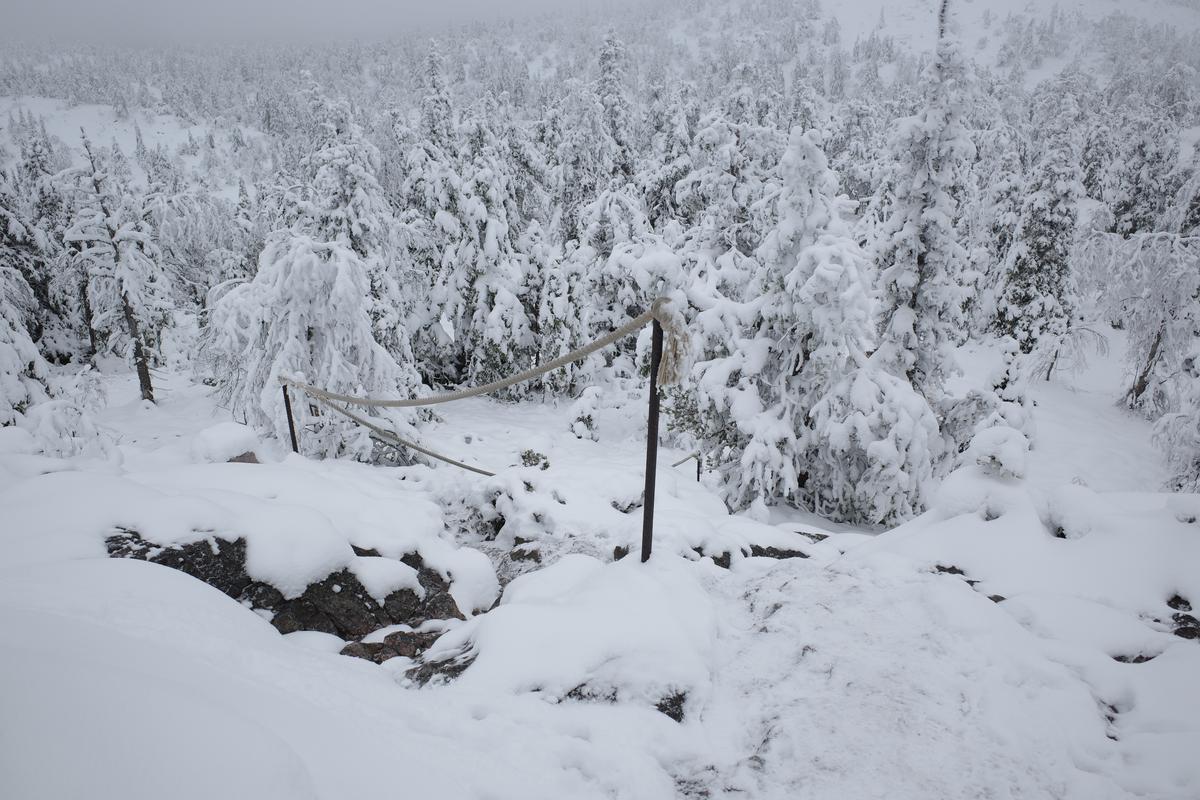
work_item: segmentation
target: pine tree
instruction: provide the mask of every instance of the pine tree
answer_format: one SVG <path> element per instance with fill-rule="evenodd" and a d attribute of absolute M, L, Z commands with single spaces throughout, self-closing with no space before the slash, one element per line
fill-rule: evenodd
<path fill-rule="evenodd" d="M 1070 252 L 1075 230 L 1080 183 L 1078 166 L 1071 146 L 1064 134 L 1051 140 L 1032 177 L 1022 211 L 1020 227 L 1010 255 L 995 325 L 1000 334 L 1013 337 L 1024 354 L 1053 351 L 1070 330 L 1077 300 L 1070 265 Z"/>
<path fill-rule="evenodd" d="M 625 58 L 624 45 L 611 30 L 605 37 L 599 56 L 599 78 L 596 88 L 596 93 L 602 108 L 605 131 L 613 143 L 613 158 L 612 163 L 613 175 L 620 180 L 632 179 L 634 166 L 631 148 L 631 114 L 625 93 L 624 80 Z"/>
<path fill-rule="evenodd" d="M 401 397 L 412 396 L 411 377 L 374 338 L 367 300 L 370 281 L 360 256 L 340 238 L 325 243 L 298 232 L 284 230 L 272 234 L 261 256 L 255 278 L 233 288 L 212 305 L 203 348 L 211 377 L 217 381 L 222 398 L 236 415 L 284 440 L 288 433 L 278 378 L 282 375 L 298 378 L 333 392 L 358 395 Z M 300 442 L 305 452 L 330 457 L 344 455 L 366 458 L 373 448 L 366 432 L 325 409 L 319 412 L 307 403 L 293 403 L 298 425 L 306 431 Z M 387 425 L 407 426 L 412 417 L 397 413 L 389 414 Z"/>
<path fill-rule="evenodd" d="M 107 160 L 84 134 L 83 145 L 88 164 L 80 176 L 80 205 L 65 239 L 81 247 L 74 257 L 84 279 L 84 290 L 91 313 L 88 325 L 112 345 L 129 346 L 138 377 L 142 399 L 154 402 L 154 393 L 149 367 L 158 357 L 161 331 L 169 324 L 170 296 L 160 264 L 153 233 L 143 216 L 139 201 L 128 193 L 129 189 L 111 176 Z"/>
<path fill-rule="evenodd" d="M 48 390 L 49 367 L 39 350 L 30 331 L 38 326 L 38 303 L 24 275 L 34 271 L 30 264 L 38 258 L 40 232 L 17 216 L 15 195 L 5 171 L 0 171 L 0 426 L 13 425 L 30 406 L 47 398 Z"/>
<path fill-rule="evenodd" d="M 917 391 L 932 403 L 940 398 L 947 375 L 956 370 L 951 349 L 966 333 L 963 309 L 965 294 L 958 278 L 968 258 L 953 226 L 958 215 L 957 191 L 962 161 L 972 154 L 973 146 L 962 122 L 963 88 L 967 76 L 957 43 L 946 33 L 947 4 L 943 0 L 937 56 L 931 67 L 926 107 L 919 116 L 902 121 L 891 148 L 894 165 L 887 183 L 896 195 L 886 205 L 885 216 L 874 251 L 882 295 L 879 322 L 879 356 L 893 373 L 905 376 Z"/>

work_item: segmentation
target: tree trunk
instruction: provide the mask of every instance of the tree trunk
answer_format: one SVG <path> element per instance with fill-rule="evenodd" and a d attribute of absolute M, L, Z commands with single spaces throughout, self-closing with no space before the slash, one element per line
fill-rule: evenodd
<path fill-rule="evenodd" d="M 80 295 L 81 303 L 85 324 L 87 328 L 89 348 L 87 354 L 88 362 L 94 362 L 98 350 L 97 333 L 93 325 L 93 312 L 90 299 L 86 276 L 82 281 L 80 287 Z"/>
<path fill-rule="evenodd" d="M 1059 355 L 1059 350 L 1056 349 L 1048 367 L 1045 377 L 1045 379 L 1048 383 L 1051 379 L 1052 374 L 1056 366 Z"/>
<path fill-rule="evenodd" d="M 135 364 L 141 390 L 142 399 L 155 402 L 153 387 L 151 381 L 147 356 L 140 334 L 140 328 L 126 294 L 122 293 L 121 298 L 123 314 L 130 336 L 133 342 Z"/>
<path fill-rule="evenodd" d="M 1159 353 L 1165 329 L 1160 328 L 1153 342 L 1143 368 L 1136 377 L 1133 384 L 1127 392 L 1125 401 L 1127 406 L 1131 408 L 1135 407 L 1149 386 L 1151 374 L 1159 358 Z"/>

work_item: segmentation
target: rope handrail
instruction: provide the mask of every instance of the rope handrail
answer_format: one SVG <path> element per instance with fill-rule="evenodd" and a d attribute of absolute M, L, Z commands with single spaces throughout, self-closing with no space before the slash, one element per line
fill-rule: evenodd
<path fill-rule="evenodd" d="M 492 393 L 541 375 L 586 357 L 653 321 L 650 367 L 649 398 L 641 560 L 648 561 L 652 549 L 659 421 L 659 385 L 677 384 L 683 377 L 689 358 L 691 341 L 684 319 L 667 298 L 658 298 L 649 309 L 611 332 L 578 349 L 504 379 L 479 386 L 422 398 L 404 399 L 375 399 L 330 392 L 279 374 L 293 452 L 299 452 L 292 406 L 288 391 L 289 385 L 306 393 L 322 405 L 370 430 L 378 440 L 404 447 L 466 470 L 492 478 L 495 473 L 466 464 L 409 441 L 340 404 L 379 408 L 399 408 L 428 406 Z M 697 479 L 699 481 L 702 461 L 697 455 Z"/>
<path fill-rule="evenodd" d="M 405 439 L 393 432 L 375 424 L 369 420 L 333 403 L 317 398 L 321 404 L 361 425 L 386 442 L 405 447 L 430 457 L 452 465 L 488 477 L 494 477 L 495 473 L 462 462 Z"/>
<path fill-rule="evenodd" d="M 688 461 L 688 460 L 695 459 L 699 460 L 701 454 L 697 451 L 689 454 L 675 463 L 671 464 L 671 467 L 674 468 L 680 466 Z"/>
<path fill-rule="evenodd" d="M 556 358 L 544 364 L 535 366 L 507 378 L 478 386 L 420 398 L 402 399 L 367 398 L 327 391 L 281 374 L 279 378 L 280 383 L 293 386 L 316 398 L 366 407 L 403 408 L 430 406 L 493 393 L 536 377 L 591 355 L 639 329 L 653 320 L 657 320 L 663 328 L 668 340 L 659 369 L 658 381 L 660 385 L 668 385 L 680 381 L 690 344 L 678 313 L 672 309 L 668 300 L 662 297 L 653 303 L 650 309 L 609 333 L 584 346 Z"/>

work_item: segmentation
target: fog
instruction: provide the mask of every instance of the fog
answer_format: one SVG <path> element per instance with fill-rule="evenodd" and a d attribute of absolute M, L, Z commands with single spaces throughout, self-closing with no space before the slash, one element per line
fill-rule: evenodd
<path fill-rule="evenodd" d="M 603 10 L 623 3 L 619 0 L 0 0 L 0 39 L 17 41 L 49 38 L 128 43 L 161 41 L 280 40 L 383 39 L 399 34 L 438 29 L 462 23 L 490 22 L 555 11 Z"/>

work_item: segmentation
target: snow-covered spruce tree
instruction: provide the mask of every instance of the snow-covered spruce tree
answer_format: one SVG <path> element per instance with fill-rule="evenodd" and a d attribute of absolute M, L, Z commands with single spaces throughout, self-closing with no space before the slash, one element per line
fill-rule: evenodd
<path fill-rule="evenodd" d="M 522 236 L 518 246 L 528 256 L 531 268 L 540 278 L 536 323 L 536 363 L 546 363 L 586 344 L 589 333 L 589 312 L 592 300 L 587 293 L 585 276 L 578 261 L 564 258 L 562 248 L 549 241 L 540 226 L 534 222 Z M 575 362 L 545 375 L 530 383 L 532 388 L 540 388 L 543 395 L 574 396 L 582 386 L 583 378 L 592 371 L 594 358 L 588 361 Z"/>
<path fill-rule="evenodd" d="M 338 393 L 375 396 L 412 396 L 412 371 L 403 369 L 374 338 L 368 304 L 369 278 L 361 257 L 342 240 L 320 241 L 296 231 L 282 230 L 270 235 L 253 279 L 233 288 L 213 304 L 205 334 L 205 350 L 212 376 L 219 382 L 219 393 L 236 415 L 285 441 L 287 427 L 278 377 L 285 374 Z M 318 412 L 307 402 L 292 403 L 303 431 L 300 444 L 305 453 L 330 457 L 347 455 L 365 459 L 372 451 L 367 432 L 325 409 Z M 408 418 L 400 414 L 389 414 L 391 425 L 403 424 Z"/>
<path fill-rule="evenodd" d="M 1177 128 L 1162 117 L 1158 109 L 1143 107 L 1129 112 L 1123 123 L 1117 158 L 1106 200 L 1113 216 L 1112 231 L 1126 236 L 1155 230 L 1164 211 L 1177 190 L 1175 167 L 1178 161 L 1179 137 Z"/>
<path fill-rule="evenodd" d="M 154 392 L 150 372 L 151 364 L 161 358 L 160 345 L 162 331 L 169 324 L 172 305 L 169 288 L 159 262 L 160 255 L 138 199 L 112 177 L 104 154 L 95 148 L 85 134 L 82 144 L 88 163 L 79 176 L 79 203 L 65 239 L 79 247 L 74 256 L 75 266 L 83 278 L 83 289 L 90 312 L 89 327 L 103 339 L 108 347 L 131 355 L 138 377 L 142 399 L 154 401 Z"/>
<path fill-rule="evenodd" d="M 958 277 L 968 257 L 954 227 L 958 212 L 956 196 L 962 163 L 975 149 L 962 120 L 963 91 L 967 73 L 957 42 L 947 32 L 947 2 L 943 0 L 939 19 L 940 31 L 936 56 L 929 70 L 925 109 L 917 116 L 901 120 L 890 148 L 893 165 L 885 184 L 895 194 L 884 205 L 884 218 L 874 245 L 874 260 L 879 273 L 880 307 L 877 357 L 889 372 L 906 377 L 915 389 L 931 403 L 940 401 L 946 376 L 956 370 L 951 347 L 965 336 L 964 290 Z"/>
<path fill-rule="evenodd" d="M 375 176 L 379 160 L 378 151 L 365 137 L 347 105 L 316 95 L 310 100 L 319 131 L 315 149 L 300 162 L 309 186 L 309 199 L 295 228 L 321 242 L 337 242 L 351 249 L 362 262 L 368 281 L 367 306 L 376 340 L 384 346 L 408 375 L 401 390 L 410 391 L 421 383 L 415 369 L 409 329 L 415 307 L 423 300 L 427 274 L 421 272 L 409 254 L 415 233 L 397 219 Z"/>
<path fill-rule="evenodd" d="M 722 355 L 697 364 L 695 402 L 679 409 L 696 421 L 702 449 L 720 459 L 736 458 L 736 467 L 723 473 L 725 500 L 735 509 L 792 502 L 836 519 L 871 524 L 905 519 L 923 506 L 922 496 L 940 446 L 937 422 L 927 403 L 902 379 L 889 375 L 864 355 L 871 345 L 871 309 L 864 274 L 869 262 L 842 221 L 835 196 L 837 180 L 819 146 L 819 134 L 795 129 L 779 168 L 783 185 L 776 204 L 776 223 L 757 252 L 759 267 L 744 308 L 745 325 Z M 723 313 L 717 304 L 696 315 L 702 331 Z"/>
<path fill-rule="evenodd" d="M 31 336 L 31 329 L 37 326 L 38 305 L 35 296 L 24 276 L 34 268 L 30 264 L 37 259 L 39 232 L 20 219 L 15 212 L 15 199 L 5 172 L 0 171 L 0 426 L 13 425 L 32 404 L 45 400 L 48 396 L 49 367 Z"/>
<path fill-rule="evenodd" d="M 1059 343 L 1070 331 L 1077 299 L 1070 263 L 1071 246 L 1074 239 L 1080 186 L 1078 164 L 1065 132 L 1048 140 L 1046 149 L 1030 180 L 1022 210 L 1019 228 L 1008 259 L 1003 293 L 998 304 L 996 327 L 999 334 L 1015 338 L 1022 354 L 1037 353 L 1052 360 Z"/>
<path fill-rule="evenodd" d="M 599 59 L 599 77 L 596 87 L 596 93 L 602 109 L 605 129 L 614 144 L 612 168 L 614 176 L 626 181 L 632 179 L 634 169 L 631 137 L 631 113 L 624 84 L 625 54 L 622 43 L 611 30 L 606 35 L 601 48 Z"/>
<path fill-rule="evenodd" d="M 675 190 L 678 183 L 692 170 L 690 151 L 695 137 L 698 109 L 688 87 L 672 95 L 666 107 L 660 127 L 652 133 L 650 155 L 643 161 L 636 181 L 641 190 L 647 217 L 653 229 L 660 234 L 665 233 L 667 225 L 676 221 L 679 217 Z"/>
<path fill-rule="evenodd" d="M 1016 144 L 1010 137 L 1004 137 L 995 171 L 987 174 L 981 206 L 982 218 L 977 232 L 985 239 L 981 244 L 986 258 L 979 275 L 976 294 L 968 302 L 973 331 L 983 331 L 992 326 L 995 321 L 1000 294 L 1004 287 L 1004 278 L 1011 249 L 1020 229 L 1022 208 L 1025 200 L 1025 181 Z"/>
<path fill-rule="evenodd" d="M 724 359 L 711 361 L 698 369 L 698 405 L 734 423 L 740 432 L 740 466 L 724 474 L 726 501 L 740 509 L 755 501 L 811 504 L 816 496 L 830 493 L 810 463 L 809 450 L 815 443 L 809 415 L 813 407 L 848 370 L 851 348 L 865 349 L 870 308 L 860 273 L 867 263 L 841 222 L 835 200 L 836 178 L 819 146 L 819 134 L 795 129 L 779 167 L 783 187 L 777 201 L 777 222 L 756 254 L 760 264 L 751 291 L 754 315 L 744 334 L 745 343 Z M 713 379 L 730 373 L 729 358 L 739 363 L 735 369 L 749 380 L 749 391 L 734 402 L 737 393 L 728 392 L 728 380 Z M 707 450 L 718 442 L 705 442 Z"/>
<path fill-rule="evenodd" d="M 516 246 L 517 234 L 510 221 L 520 217 L 513 200 L 512 180 L 499 143 L 489 122 L 496 105 L 487 98 L 462 127 L 459 162 L 462 176 L 456 203 L 458 236 L 447 249 L 435 281 L 432 299 L 438 321 L 452 329 L 457 361 L 463 365 L 461 380 L 473 385 L 495 381 L 530 366 L 534 350 L 531 316 L 536 316 L 535 300 L 528 293 L 528 261 Z M 508 390 L 508 397 L 518 397 L 529 388 L 521 384 Z"/>

